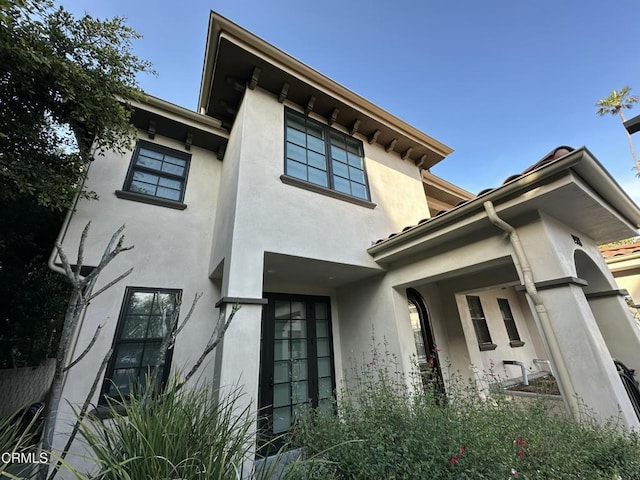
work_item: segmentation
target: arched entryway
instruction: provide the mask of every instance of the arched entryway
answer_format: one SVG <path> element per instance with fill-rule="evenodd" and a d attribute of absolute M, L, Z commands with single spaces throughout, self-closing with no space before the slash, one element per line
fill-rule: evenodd
<path fill-rule="evenodd" d="M 443 384 L 440 366 L 438 361 L 437 348 L 432 331 L 427 308 L 423 298 L 416 290 L 409 288 L 407 291 L 407 295 L 409 314 L 416 348 L 418 368 L 423 384 L 427 388 L 430 386 L 434 387 L 436 392 L 443 392 Z"/>
<path fill-rule="evenodd" d="M 640 340 L 640 333 L 635 323 L 631 320 L 630 313 L 624 299 L 624 292 L 618 289 L 613 280 L 608 279 L 595 262 L 588 254 L 580 250 L 576 250 L 574 257 L 577 277 L 585 281 L 587 285 L 583 287 L 584 294 L 608 349 L 614 359 L 621 361 L 629 367 L 636 370 L 640 368 L 640 362 L 638 358 L 638 348 Z"/>

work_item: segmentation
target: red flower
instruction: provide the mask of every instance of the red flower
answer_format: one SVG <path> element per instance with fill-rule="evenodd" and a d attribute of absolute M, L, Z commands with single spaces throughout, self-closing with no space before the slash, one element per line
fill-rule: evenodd
<path fill-rule="evenodd" d="M 495 367 L 495 364 L 493 360 L 490 360 L 489 364 L 491 368 Z"/>
<path fill-rule="evenodd" d="M 451 465 L 455 465 L 458 464 L 458 460 L 457 455 L 455 455 L 451 457 L 450 462 Z"/>
<path fill-rule="evenodd" d="M 521 447 L 526 447 L 528 445 L 526 441 L 523 439 L 517 439 L 516 442 L 517 445 Z"/>
<path fill-rule="evenodd" d="M 518 473 L 514 468 L 513 470 L 512 468 L 511 473 L 514 478 L 517 477 L 518 477 Z"/>
<path fill-rule="evenodd" d="M 435 352 L 439 352 L 441 351 L 440 347 L 437 346 L 437 345 L 435 347 L 434 346 Z"/>
<path fill-rule="evenodd" d="M 525 450 L 520 450 L 517 452 L 517 456 L 521 458 L 525 456 L 526 455 L 524 451 Z"/>
<path fill-rule="evenodd" d="M 372 361 L 368 363 L 368 366 L 372 367 L 376 365 L 375 361 Z"/>
<path fill-rule="evenodd" d="M 428 361 L 428 364 L 433 367 L 434 363 L 434 358 L 432 357 L 430 357 Z"/>

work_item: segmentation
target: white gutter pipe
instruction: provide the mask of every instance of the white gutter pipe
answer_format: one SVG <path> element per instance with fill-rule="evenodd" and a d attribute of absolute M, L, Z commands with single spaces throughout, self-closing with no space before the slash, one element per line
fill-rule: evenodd
<path fill-rule="evenodd" d="M 509 238 L 515 254 L 514 264 L 521 274 L 526 291 L 533 303 L 539 319 L 543 337 L 549 349 L 550 357 L 557 373 L 558 385 L 563 397 L 566 407 L 576 420 L 580 420 L 580 412 L 576 394 L 559 346 L 551 325 L 545 306 L 535 286 L 533 279 L 532 271 L 516 229 L 499 217 L 491 201 L 485 201 L 483 205 L 488 217 L 492 224 L 509 234 Z"/>
<path fill-rule="evenodd" d="M 551 374 L 552 375 L 555 377 L 552 366 L 550 361 L 546 359 L 533 359 L 533 363 L 536 365 L 542 364 L 546 364 L 548 367 Z"/>
<path fill-rule="evenodd" d="M 523 385 L 528 386 L 529 384 L 527 368 L 523 362 L 512 360 L 504 360 L 503 363 L 505 365 L 515 365 L 520 366 L 522 375 L 523 383 Z"/>

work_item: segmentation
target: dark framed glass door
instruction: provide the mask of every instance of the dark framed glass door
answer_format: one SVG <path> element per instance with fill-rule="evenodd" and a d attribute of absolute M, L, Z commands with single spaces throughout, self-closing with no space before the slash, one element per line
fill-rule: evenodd
<path fill-rule="evenodd" d="M 268 301 L 263 310 L 260 381 L 259 390 L 259 400 L 261 419 L 260 425 L 263 439 L 273 443 L 274 448 L 283 443 L 277 439 L 287 433 L 294 424 L 300 409 L 308 407 L 327 409 L 331 409 L 335 382 L 330 311 L 330 302 L 328 297 L 276 294 L 264 294 Z"/>
<path fill-rule="evenodd" d="M 444 386 L 435 343 L 425 302 L 419 293 L 415 290 L 410 288 L 407 292 L 408 307 L 416 348 L 418 366 L 422 381 L 425 388 L 433 387 L 435 393 L 444 393 Z"/>

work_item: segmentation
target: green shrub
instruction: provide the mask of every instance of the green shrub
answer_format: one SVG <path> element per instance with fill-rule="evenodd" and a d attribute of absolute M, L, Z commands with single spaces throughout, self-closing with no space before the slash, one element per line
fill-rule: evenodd
<path fill-rule="evenodd" d="M 254 419 L 248 408 L 240 408 L 241 393 L 237 390 L 218 398 L 207 388 L 186 389 L 177 391 L 170 386 L 165 392 L 152 398 L 141 394 L 133 394 L 127 402 L 113 402 L 108 406 L 109 420 L 101 420 L 96 417 L 87 417 L 81 427 L 81 433 L 88 444 L 100 469 L 99 478 L 106 480 L 181 479 L 189 480 L 218 479 L 223 480 L 239 478 L 245 461 L 252 445 Z"/>
<path fill-rule="evenodd" d="M 301 418 L 293 439 L 309 457 L 321 458 L 323 463 L 309 462 L 297 469 L 298 479 L 313 478 L 352 480 L 449 479 L 604 479 L 611 480 L 640 478 L 640 442 L 637 434 L 623 431 L 613 423 L 599 425 L 593 422 L 577 423 L 563 415 L 551 413 L 550 400 L 541 398 L 529 403 L 513 402 L 498 394 L 492 394 L 487 401 L 479 401 L 480 395 L 474 384 L 463 382 L 458 378 L 449 385 L 446 400 L 430 389 L 416 388 L 416 381 L 410 389 L 390 357 L 374 353 L 374 359 L 349 379 L 349 388 L 342 390 L 337 406 L 338 416 L 310 410 Z"/>

